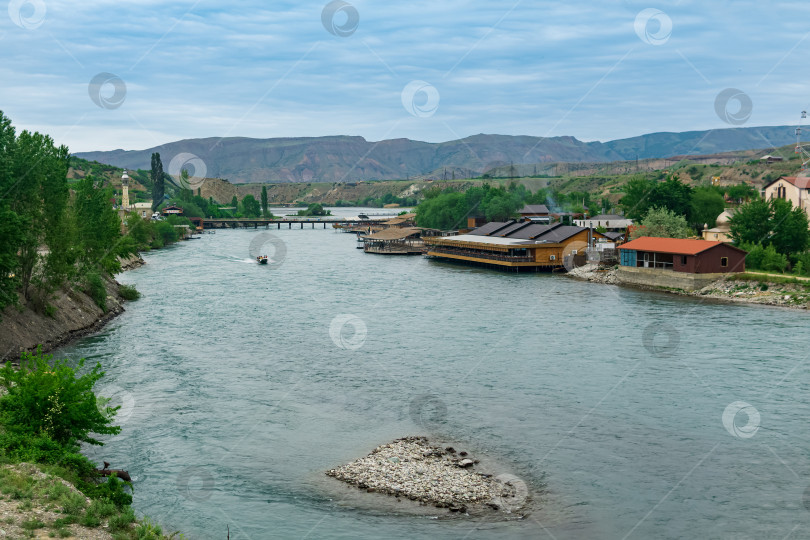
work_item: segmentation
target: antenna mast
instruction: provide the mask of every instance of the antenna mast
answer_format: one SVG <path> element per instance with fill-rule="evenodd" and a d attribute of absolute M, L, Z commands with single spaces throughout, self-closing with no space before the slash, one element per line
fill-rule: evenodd
<path fill-rule="evenodd" d="M 796 144 L 795 153 L 800 155 L 802 162 L 801 171 L 803 172 L 807 170 L 810 163 L 810 151 L 807 146 L 802 145 L 801 140 L 802 126 L 801 128 L 801 123 L 796 129 L 796 134 L 797 140 Z M 807 111 L 803 110 L 801 113 L 801 120 L 807 119 Z"/>

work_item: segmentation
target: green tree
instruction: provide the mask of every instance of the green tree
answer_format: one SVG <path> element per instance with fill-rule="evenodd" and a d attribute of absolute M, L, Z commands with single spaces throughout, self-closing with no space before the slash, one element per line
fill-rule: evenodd
<path fill-rule="evenodd" d="M 645 236 L 669 238 L 685 238 L 691 235 L 691 231 L 684 216 L 679 215 L 668 209 L 664 208 L 651 208 L 641 222 L 639 226 L 633 229 L 632 237 L 633 239 Z"/>
<path fill-rule="evenodd" d="M 80 261 L 83 273 L 88 273 L 97 268 L 107 273 L 112 274 L 120 271 L 119 255 L 127 255 L 131 253 L 122 252 L 122 248 L 127 246 L 118 243 L 121 237 L 121 223 L 117 213 L 110 203 L 113 188 L 96 185 L 93 176 L 87 176 L 76 184 L 75 211 L 77 227 L 77 236 L 76 240 L 80 255 Z"/>
<path fill-rule="evenodd" d="M 262 215 L 267 218 L 268 215 L 268 199 L 267 188 L 263 184 L 261 194 L 261 203 Z"/>
<path fill-rule="evenodd" d="M 702 186 L 695 189 L 692 195 L 690 215 L 690 223 L 694 228 L 699 230 L 703 228 L 704 224 L 708 224 L 709 229 L 714 227 L 717 217 L 723 212 L 725 205 L 725 201 L 722 195 L 716 189 L 706 186 Z"/>
<path fill-rule="evenodd" d="M 165 195 L 165 175 L 161 159 L 159 153 L 153 153 L 151 157 L 151 167 L 150 178 L 153 184 L 152 193 L 153 202 L 152 203 L 152 211 L 155 212 L 162 203 Z"/>
<path fill-rule="evenodd" d="M 83 371 L 84 359 L 80 361 L 75 370 L 68 365 L 66 360 L 52 361 L 52 356 L 43 354 L 39 349 L 36 354 L 24 353 L 18 370 L 9 361 L 0 371 L 0 384 L 6 392 L 0 397 L 0 418 L 5 434 L 22 440 L 35 438 L 44 435 L 68 450 L 78 451 L 81 443 L 103 445 L 92 434 L 118 434 L 121 428 L 113 425 L 113 417 L 118 408 L 101 407 L 93 391 L 94 385 L 104 374 L 99 363 L 82 376 L 76 374 Z"/>
<path fill-rule="evenodd" d="M 242 203 L 242 208 L 243 214 L 247 217 L 258 217 L 261 213 L 261 208 L 260 204 L 252 195 L 248 194 L 243 198 Z"/>
<path fill-rule="evenodd" d="M 655 186 L 654 182 L 642 176 L 635 176 L 628 181 L 624 187 L 624 196 L 621 198 L 620 203 L 627 217 L 636 221 L 642 218 L 648 211 L 651 206 L 649 196 Z"/>
<path fill-rule="evenodd" d="M 771 242 L 777 252 L 789 256 L 794 253 L 800 253 L 806 249 L 810 240 L 810 229 L 808 229 L 808 216 L 801 208 L 794 208 L 791 201 L 780 199 L 772 199 L 771 204 L 773 214 L 771 227 L 772 231 Z"/>
<path fill-rule="evenodd" d="M 650 207 L 666 208 L 679 215 L 684 216 L 689 220 L 690 216 L 693 189 L 689 186 L 683 183 L 674 176 L 670 176 L 666 181 L 656 184 L 649 196 Z"/>
<path fill-rule="evenodd" d="M 729 219 L 730 235 L 735 243 L 739 245 L 744 244 L 769 244 L 770 242 L 772 211 L 772 207 L 769 201 L 762 199 L 756 199 L 739 207 L 733 216 Z"/>

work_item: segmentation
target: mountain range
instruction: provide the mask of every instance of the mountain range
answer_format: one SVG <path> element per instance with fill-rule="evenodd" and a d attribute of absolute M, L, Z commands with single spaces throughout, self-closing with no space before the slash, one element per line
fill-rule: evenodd
<path fill-rule="evenodd" d="M 190 139 L 173 142 L 143 150 L 119 150 L 76 153 L 76 157 L 129 169 L 149 169 L 153 152 L 160 152 L 165 171 L 176 175 L 184 164 L 191 175 L 224 178 L 233 183 L 288 182 L 347 182 L 428 177 L 444 174 L 460 178 L 477 177 L 489 170 L 511 164 L 545 164 L 559 162 L 606 162 L 690 155 L 701 155 L 760 148 L 769 149 L 791 144 L 795 141 L 795 126 L 769 126 L 682 132 L 661 132 L 605 142 L 584 142 L 570 136 L 548 137 L 493 135 L 481 134 L 442 143 L 430 143 L 405 139 L 395 139 L 372 142 L 358 136 L 339 136 L 261 139 L 240 137 Z"/>

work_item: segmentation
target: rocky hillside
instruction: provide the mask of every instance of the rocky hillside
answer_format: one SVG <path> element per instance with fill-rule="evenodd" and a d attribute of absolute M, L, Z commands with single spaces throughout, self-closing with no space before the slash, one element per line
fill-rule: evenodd
<path fill-rule="evenodd" d="M 431 176 L 437 179 L 447 180 L 479 176 L 494 168 L 523 164 L 605 162 L 717 153 L 764 147 L 766 141 L 778 146 L 789 144 L 794 140 L 794 127 L 783 126 L 727 129 L 678 133 L 657 133 L 607 142 L 584 142 L 572 137 L 550 137 L 479 135 L 442 143 L 430 143 L 401 139 L 370 142 L 361 137 L 341 136 L 310 138 L 251 139 L 238 137 L 183 140 L 144 150 L 122 150 L 78 153 L 78 157 L 129 169 L 149 169 L 151 153 L 160 152 L 167 172 L 173 159 L 183 153 L 198 157 L 205 166 L 205 174 L 193 169 L 199 162 L 194 159 L 189 168 L 193 175 L 223 178 L 235 183 L 294 182 L 352 182 L 368 180 L 399 179 Z"/>

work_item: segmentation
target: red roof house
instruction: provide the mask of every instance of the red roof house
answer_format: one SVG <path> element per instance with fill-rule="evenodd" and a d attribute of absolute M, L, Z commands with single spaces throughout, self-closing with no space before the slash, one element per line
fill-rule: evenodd
<path fill-rule="evenodd" d="M 650 237 L 641 237 L 620 246 L 620 265 L 629 267 L 666 269 L 687 273 L 714 273 L 743 272 L 745 268 L 745 257 L 747 253 L 743 250 L 723 242 L 687 239 L 681 239 Z"/>

